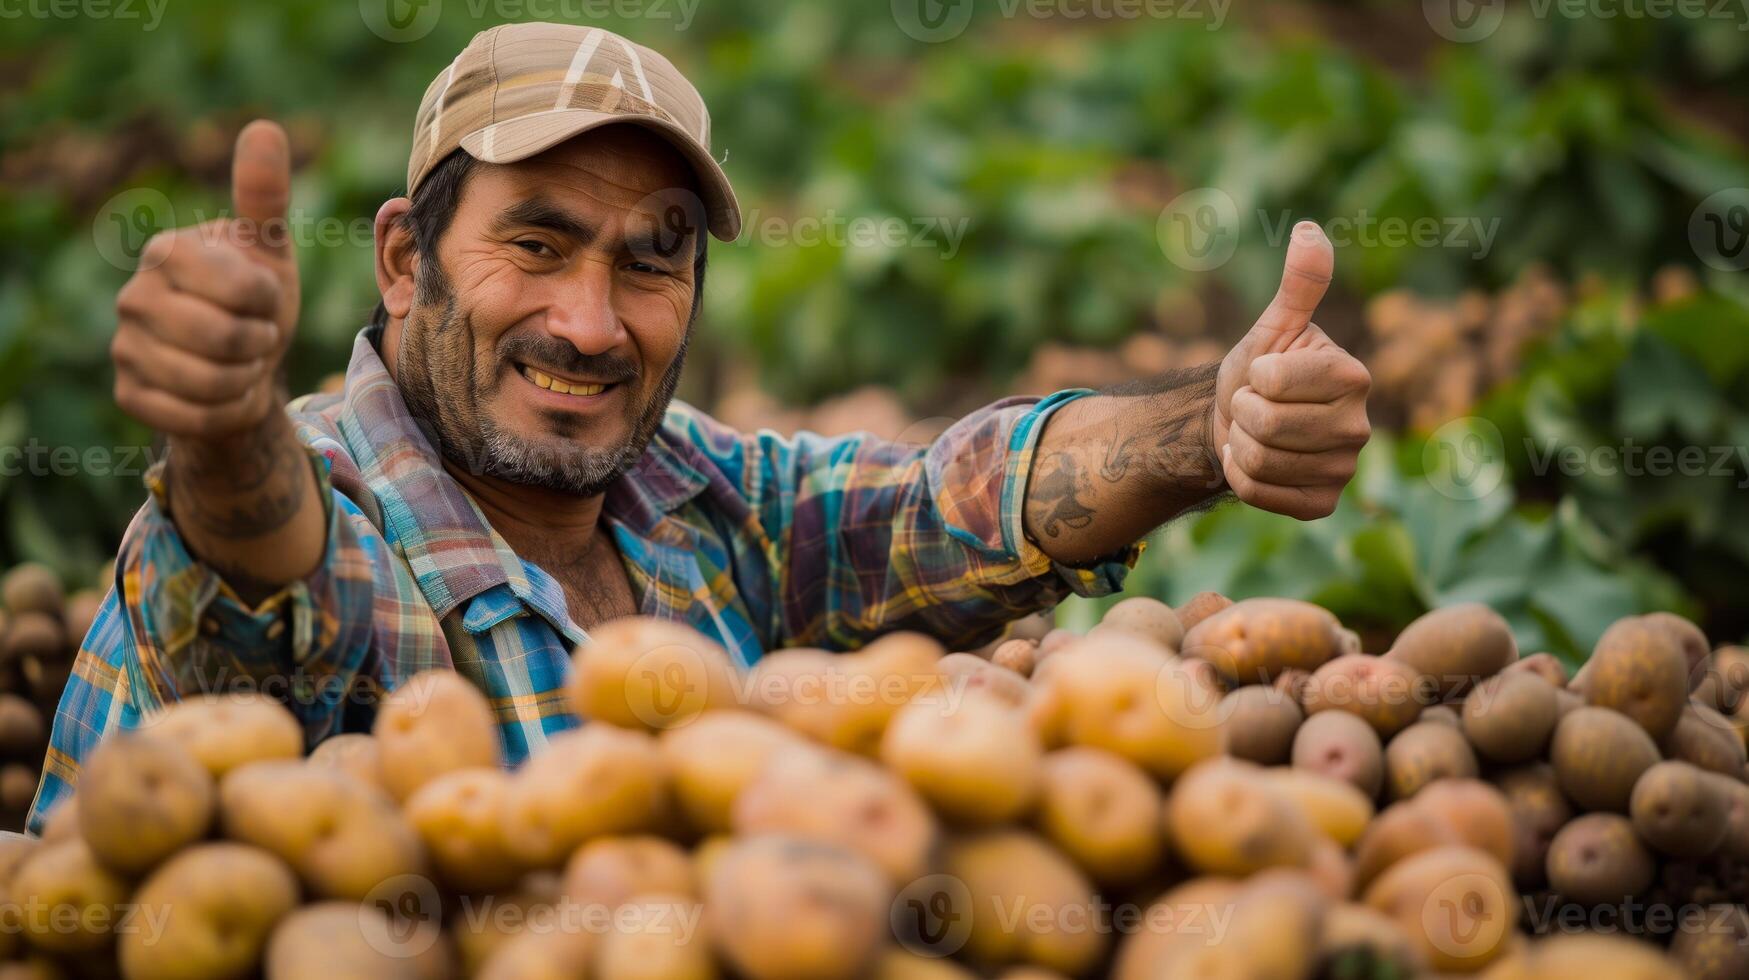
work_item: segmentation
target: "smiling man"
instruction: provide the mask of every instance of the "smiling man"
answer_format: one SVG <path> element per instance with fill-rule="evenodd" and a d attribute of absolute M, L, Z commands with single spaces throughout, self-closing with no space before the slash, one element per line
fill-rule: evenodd
<path fill-rule="evenodd" d="M 575 723 L 561 696 L 570 651 L 598 623 L 637 612 L 682 621 L 721 642 L 743 666 L 779 646 L 855 647 L 888 630 L 921 629 L 963 648 L 1070 594 L 1116 590 L 1143 536 L 1163 521 L 1227 492 L 1258 507 L 1309 519 L 1332 510 L 1367 435 L 1367 371 L 1310 322 L 1331 275 L 1333 250 L 1315 225 L 1295 230 L 1278 296 L 1224 360 L 1116 390 L 999 401 L 961 420 L 930 445 L 733 431 L 672 398 L 703 296 L 708 236 L 733 240 L 741 219 L 728 180 L 711 155 L 709 118 L 697 91 L 659 54 L 596 28 L 526 23 L 482 32 L 428 88 L 415 121 L 406 196 L 385 203 L 376 217 L 375 273 L 383 302 L 355 344 L 343 392 L 284 403 L 280 367 L 299 317 L 298 269 L 284 235 L 291 165 L 283 131 L 258 121 L 239 135 L 233 169 L 234 217 L 155 237 L 117 301 L 115 398 L 124 410 L 167 436 L 171 449 L 120 549 L 115 585 L 84 644 L 57 718 L 31 826 L 73 789 L 80 761 L 104 734 L 196 692 L 250 685 L 288 701 L 311 742 L 371 723 L 373 693 L 433 666 L 458 670 L 491 698 L 511 761 Z"/>

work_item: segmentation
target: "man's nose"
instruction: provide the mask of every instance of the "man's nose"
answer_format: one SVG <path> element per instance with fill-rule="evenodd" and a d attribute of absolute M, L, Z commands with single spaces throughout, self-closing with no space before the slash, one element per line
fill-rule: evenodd
<path fill-rule="evenodd" d="M 579 270 L 556 288 L 546 313 L 546 329 L 548 333 L 571 344 L 582 354 L 593 355 L 608 352 L 622 345 L 628 337 L 614 307 L 611 270 L 609 263 L 585 262 Z"/>

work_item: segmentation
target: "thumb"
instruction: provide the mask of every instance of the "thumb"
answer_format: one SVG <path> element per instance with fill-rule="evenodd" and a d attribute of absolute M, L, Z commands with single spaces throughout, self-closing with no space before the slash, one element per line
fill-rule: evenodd
<path fill-rule="evenodd" d="M 1306 330 L 1331 281 L 1334 264 L 1334 249 L 1317 223 L 1303 220 L 1294 227 L 1287 253 L 1282 280 L 1275 296 L 1252 330 L 1263 331 L 1277 344 L 1290 343 Z"/>
<path fill-rule="evenodd" d="M 285 221 L 289 204 L 291 172 L 289 143 L 285 132 L 278 124 L 268 120 L 255 120 L 242 129 L 235 145 L 232 170 L 232 203 L 235 216 L 244 226 L 242 240 L 247 250 L 279 260 L 289 253 L 289 236 Z"/>

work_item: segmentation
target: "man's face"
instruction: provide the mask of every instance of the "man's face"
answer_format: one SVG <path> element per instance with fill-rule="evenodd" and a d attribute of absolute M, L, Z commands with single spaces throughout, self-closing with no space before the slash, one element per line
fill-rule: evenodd
<path fill-rule="evenodd" d="M 445 458 L 472 471 L 579 495 L 599 493 L 641 455 L 659 425 L 677 384 L 691 327 L 694 293 L 694 261 L 702 228 L 697 213 L 674 205 L 694 200 L 692 172 L 669 144 L 642 130 L 618 125 L 584 135 L 522 163 L 477 166 L 466 182 L 458 208 L 432 259 L 421 258 L 415 298 L 404 325 L 395 377 L 413 413 L 434 428 Z"/>

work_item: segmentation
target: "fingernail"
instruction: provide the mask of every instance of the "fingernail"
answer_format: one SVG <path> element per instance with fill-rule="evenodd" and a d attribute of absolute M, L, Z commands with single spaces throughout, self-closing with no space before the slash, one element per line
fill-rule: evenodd
<path fill-rule="evenodd" d="M 1296 223 L 1294 231 L 1295 238 L 1303 242 L 1315 242 L 1321 233 L 1321 229 L 1315 222 L 1307 220 Z"/>

